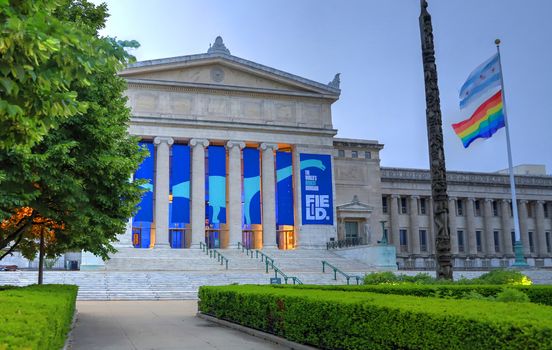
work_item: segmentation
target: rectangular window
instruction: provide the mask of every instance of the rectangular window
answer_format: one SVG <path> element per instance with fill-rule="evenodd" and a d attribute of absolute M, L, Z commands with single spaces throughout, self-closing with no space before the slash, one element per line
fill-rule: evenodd
<path fill-rule="evenodd" d="M 427 231 L 424 229 L 421 230 L 419 230 L 420 252 L 427 252 Z"/>
<path fill-rule="evenodd" d="M 459 252 L 463 252 L 465 251 L 464 240 L 464 233 L 462 230 L 458 230 L 457 232 L 458 248 Z"/>
<path fill-rule="evenodd" d="M 382 196 L 382 212 L 385 214 L 389 213 L 388 212 L 388 200 L 386 196 Z"/>
<path fill-rule="evenodd" d="M 456 202 L 457 216 L 462 216 L 464 215 L 464 211 L 463 202 L 461 199 L 458 199 Z"/>
<path fill-rule="evenodd" d="M 345 221 L 345 238 L 348 239 L 357 239 L 358 237 L 358 222 L 352 221 Z"/>
<path fill-rule="evenodd" d="M 551 232 L 546 232 L 545 234 L 546 244 L 547 252 L 550 253 L 552 252 Z"/>
<path fill-rule="evenodd" d="M 345 151 L 340 149 L 339 151 L 338 149 L 338 157 L 343 157 L 341 158 L 345 157 Z"/>
<path fill-rule="evenodd" d="M 500 248 L 499 235 L 500 237 L 499 231 L 493 231 L 494 245 L 494 249 L 496 253 L 500 252 Z"/>
<path fill-rule="evenodd" d="M 515 247 L 515 231 L 512 231 L 511 234 L 512 249 L 513 253 L 515 250 L 514 245 Z"/>
<path fill-rule="evenodd" d="M 543 206 L 544 213 L 544 217 L 547 218 L 549 217 L 548 204 L 549 203 L 544 203 Z"/>
<path fill-rule="evenodd" d="M 476 231 L 476 246 L 477 252 L 482 252 L 482 231 Z"/>
<path fill-rule="evenodd" d="M 531 231 L 528 232 L 529 244 L 530 252 L 533 253 L 534 253 L 535 248 L 534 245 L 533 232 Z"/>
<path fill-rule="evenodd" d="M 371 152 L 369 151 L 365 151 L 365 159 L 372 159 Z"/>
<path fill-rule="evenodd" d="M 530 218 L 534 217 L 533 216 L 533 206 L 531 202 L 527 202 L 529 203 L 526 203 L 527 212 L 527 216 Z"/>
<path fill-rule="evenodd" d="M 407 252 L 408 250 L 408 245 L 407 230 L 405 229 L 401 229 L 399 230 L 400 236 L 400 251 L 403 252 Z"/>
<path fill-rule="evenodd" d="M 422 215 L 426 215 L 427 213 L 426 199 L 424 198 L 420 198 L 419 201 L 420 204 L 419 209 L 419 214 Z"/>
<path fill-rule="evenodd" d="M 407 199 L 405 197 L 401 197 L 400 200 L 400 213 L 402 214 L 406 214 L 408 213 L 407 206 Z"/>
<path fill-rule="evenodd" d="M 474 215 L 479 217 L 480 215 L 481 217 L 481 204 L 480 200 L 475 200 L 474 203 Z"/>
<path fill-rule="evenodd" d="M 492 206 L 493 216 L 499 216 L 498 204 L 497 201 L 493 200 L 492 202 Z"/>
<path fill-rule="evenodd" d="M 358 158 L 358 151 L 352 151 L 351 156 L 352 154 L 352 158 Z"/>

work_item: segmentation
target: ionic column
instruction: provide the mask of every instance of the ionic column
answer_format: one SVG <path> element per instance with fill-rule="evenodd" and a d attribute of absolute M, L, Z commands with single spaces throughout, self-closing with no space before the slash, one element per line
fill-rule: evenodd
<path fill-rule="evenodd" d="M 262 172 L 261 176 L 262 180 L 262 216 L 263 238 L 263 248 L 276 248 L 276 225 L 275 194 L 275 164 L 274 151 L 278 148 L 277 144 L 263 143 L 259 146 L 262 152 Z"/>
<path fill-rule="evenodd" d="M 410 230 L 411 234 L 410 245 L 410 252 L 414 254 L 420 254 L 420 250 L 419 227 L 418 203 L 419 196 L 410 196 Z"/>
<path fill-rule="evenodd" d="M 155 190 L 155 248 L 164 248 L 169 247 L 168 227 L 169 225 L 169 165 L 170 155 L 169 148 L 174 142 L 173 138 L 169 137 L 154 137 L 154 144 L 157 145 L 156 150 L 156 155 L 155 159 L 156 163 Z"/>
<path fill-rule="evenodd" d="M 390 219 L 391 237 L 393 245 L 396 247 L 396 252 L 399 254 L 400 250 L 399 217 L 398 204 L 399 195 L 394 194 L 391 195 L 390 212 Z"/>
<path fill-rule="evenodd" d="M 191 139 L 189 144 L 192 148 L 192 158 L 191 197 L 192 201 L 191 218 L 191 227 L 192 231 L 191 236 L 191 245 L 194 247 L 198 247 L 200 242 L 204 242 L 205 236 L 205 147 L 209 146 L 209 141 L 205 139 Z"/>
<path fill-rule="evenodd" d="M 451 250 L 451 254 L 455 255 L 459 253 L 458 246 L 458 241 L 456 221 L 456 203 L 455 205 L 456 197 L 449 197 L 449 224 L 450 234 Z"/>
<path fill-rule="evenodd" d="M 468 249 L 468 254 L 472 255 L 476 255 L 478 253 L 477 251 L 476 236 L 475 232 L 474 211 L 474 204 L 475 198 L 467 198 L 466 205 L 466 227 L 467 231 Z"/>
<path fill-rule="evenodd" d="M 228 218 L 229 234 L 228 248 L 237 247 L 237 243 L 242 241 L 242 214 L 241 195 L 242 191 L 241 180 L 241 151 L 245 146 L 245 142 L 233 141 L 229 141 L 225 144 L 228 151 L 229 163 L 228 188 L 228 210 L 229 214 Z"/>
<path fill-rule="evenodd" d="M 513 256 L 513 248 L 511 239 L 512 225 L 512 221 L 510 217 L 510 200 L 503 199 L 501 203 L 501 215 L 502 237 L 502 252 L 504 256 Z"/>
<path fill-rule="evenodd" d="M 536 214 L 535 218 L 536 222 L 537 248 L 537 252 L 539 257 L 544 257 L 548 255 L 546 244 L 545 232 L 544 223 L 545 219 L 544 214 L 544 201 L 536 201 Z"/>
<path fill-rule="evenodd" d="M 527 200 L 519 200 L 518 203 L 519 222 L 520 228 L 520 232 L 521 240 L 523 247 L 523 254 L 527 257 L 530 253 L 529 240 L 528 236 L 527 215 Z"/>
<path fill-rule="evenodd" d="M 483 249 L 486 250 L 486 255 L 495 255 L 494 245 L 494 241 L 493 226 L 492 222 L 493 218 L 493 212 L 492 207 L 493 199 L 485 199 L 484 206 L 484 230 L 482 240 L 485 240 L 481 243 L 486 244 L 486 248 Z"/>

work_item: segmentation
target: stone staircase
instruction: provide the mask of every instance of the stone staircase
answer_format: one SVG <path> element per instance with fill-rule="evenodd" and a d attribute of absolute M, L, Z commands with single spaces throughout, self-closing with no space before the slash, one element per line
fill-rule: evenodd
<path fill-rule="evenodd" d="M 274 275 L 273 269 L 265 273 L 265 264 L 258 258 L 248 256 L 239 249 L 222 249 L 218 251 L 229 260 L 228 269 L 200 249 L 146 249 L 120 248 L 105 265 L 105 271 L 45 271 L 44 283 L 61 284 L 74 284 L 79 286 L 78 300 L 153 300 L 176 299 L 197 299 L 198 288 L 203 285 L 250 284 L 267 284 Z M 326 260 L 347 273 L 363 275 L 371 269 L 360 262 L 346 259 L 326 250 L 298 250 L 282 251 L 275 249 L 268 250 L 264 253 L 274 259 L 275 265 L 288 275 L 297 277 L 305 284 L 346 284 L 345 279 L 340 275 L 334 280 L 332 271 L 328 270 L 323 274 L 321 260 Z M 8 284 L 20 286 L 37 283 L 37 271 L 22 271 L 14 272 L 0 272 L 0 285 Z"/>

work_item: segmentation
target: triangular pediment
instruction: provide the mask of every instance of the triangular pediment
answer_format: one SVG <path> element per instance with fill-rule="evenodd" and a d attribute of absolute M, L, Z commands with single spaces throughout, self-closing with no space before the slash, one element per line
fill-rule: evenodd
<path fill-rule="evenodd" d="M 372 212 L 374 208 L 371 206 L 367 204 L 363 203 L 359 201 L 357 196 L 355 194 L 352 201 L 348 203 L 337 205 L 337 210 L 340 211 L 349 211 L 356 212 L 361 211 L 368 212 Z"/>
<path fill-rule="evenodd" d="M 316 96 L 335 99 L 339 97 L 340 89 L 319 83 L 284 72 L 230 55 L 222 54 L 201 54 L 133 63 L 119 74 L 128 81 L 133 82 L 182 86 L 188 86 L 210 88 L 225 88 L 245 89 L 251 91 L 285 93 Z"/>

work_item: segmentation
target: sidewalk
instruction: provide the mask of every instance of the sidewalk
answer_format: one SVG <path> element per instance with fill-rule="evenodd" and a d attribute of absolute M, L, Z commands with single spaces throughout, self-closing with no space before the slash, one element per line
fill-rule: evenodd
<path fill-rule="evenodd" d="M 280 346 L 246 334 L 199 319 L 195 315 L 197 311 L 197 301 L 77 301 L 78 317 L 68 348 L 74 350 L 157 349 L 237 349 L 241 350 L 256 349 L 287 349 Z"/>

